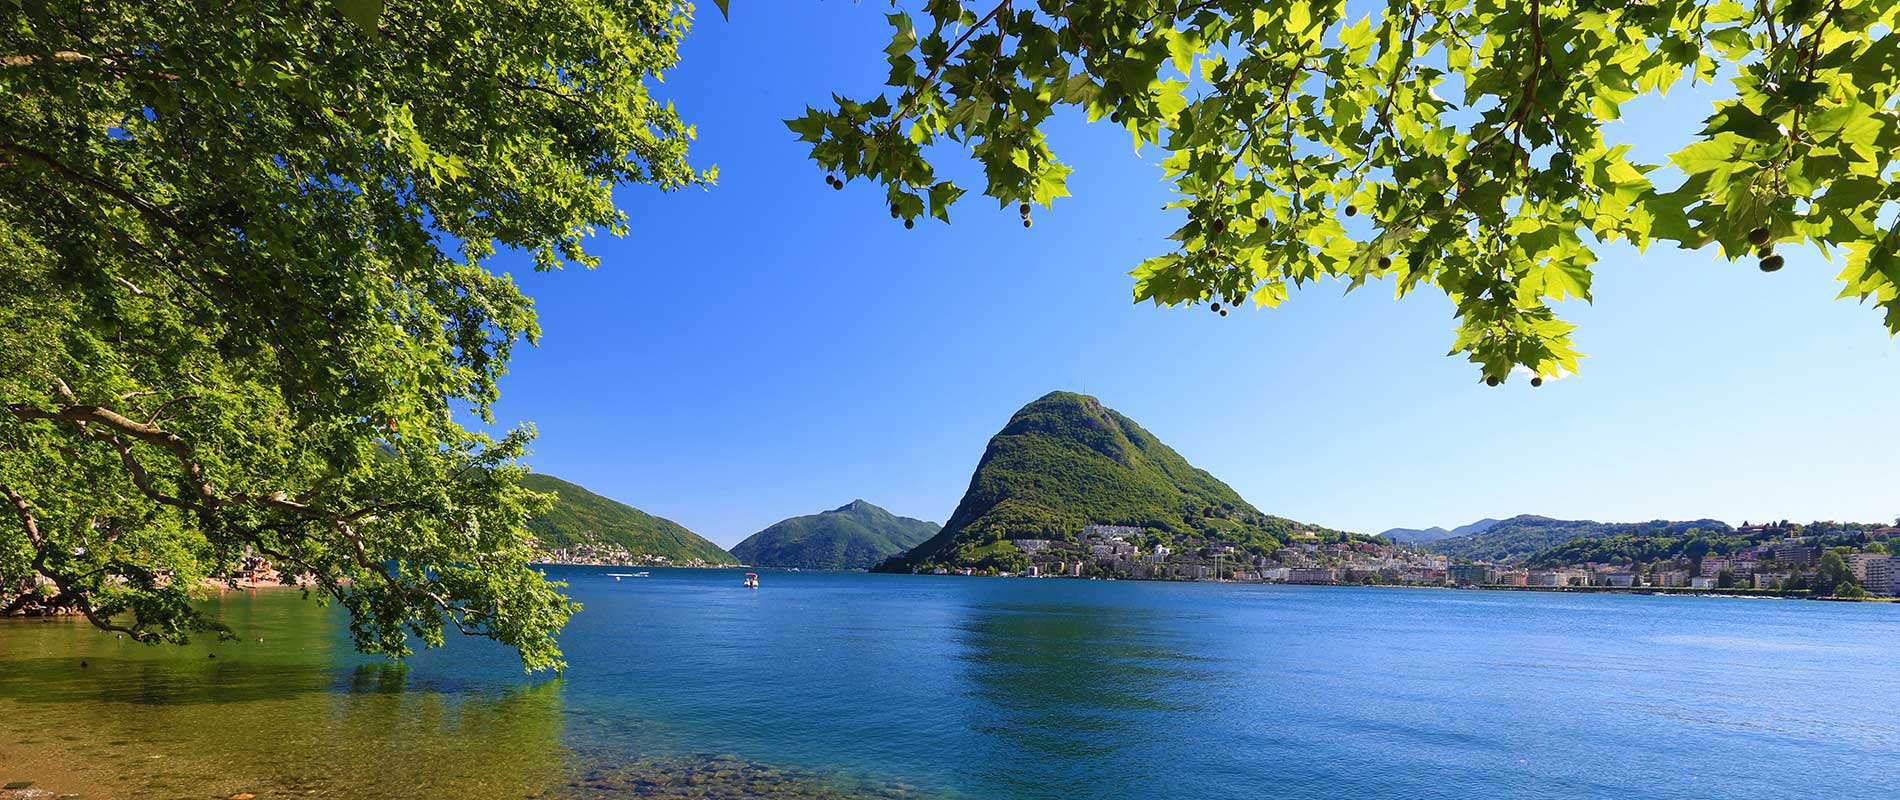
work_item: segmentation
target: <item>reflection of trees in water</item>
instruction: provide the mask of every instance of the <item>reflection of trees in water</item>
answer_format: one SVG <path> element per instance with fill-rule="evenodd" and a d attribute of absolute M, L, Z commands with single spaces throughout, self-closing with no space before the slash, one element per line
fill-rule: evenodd
<path fill-rule="evenodd" d="M 56 764 L 79 786 L 61 787 L 94 798 L 296 792 L 336 798 L 521 798 L 561 782 L 566 762 L 560 681 L 485 691 L 442 691 L 414 686 L 403 664 L 353 664 L 354 658 L 338 648 L 338 616 L 314 611 L 291 595 L 278 598 L 227 598 L 218 612 L 245 638 L 237 643 L 148 648 L 71 624 L 0 626 L 0 738 L 43 763 Z M 73 753 L 97 753 L 96 759 L 73 758 Z"/>
<path fill-rule="evenodd" d="M 1024 776 L 998 771 L 987 777 L 1031 796 L 1063 781 L 1087 777 L 1095 787 L 1138 768 L 1136 755 L 1157 745 L 1156 720 L 1201 709 L 1211 700 L 1192 691 L 1205 674 L 1204 657 L 1183 651 L 1173 628 L 1186 622 L 1180 615 L 1153 609 L 1047 605 L 972 606 L 956 628 L 973 704 L 966 705 L 970 728 L 981 735 L 980 746 L 995 755 L 974 754 L 981 763 L 1020 763 L 1022 751 L 1035 754 L 1029 761 L 1064 765 L 1075 776 Z"/>
<path fill-rule="evenodd" d="M 409 663 L 361 661 L 350 653 L 339 615 L 316 610 L 289 593 L 255 597 L 229 594 L 216 612 L 244 637 L 236 643 L 201 642 L 189 647 L 146 647 L 63 621 L 0 626 L 0 762 L 16 747 L 32 748 L 33 763 L 63 770 L 61 774 L 13 775 L 98 800 L 121 798 L 227 797 L 237 793 L 359 800 L 496 800 L 535 797 L 557 800 L 622 797 L 668 800 L 914 798 L 915 789 L 866 776 L 788 770 L 723 756 L 643 757 L 633 745 L 651 737 L 644 720 L 567 713 L 560 679 L 518 687 L 519 668 L 450 648 Z"/>

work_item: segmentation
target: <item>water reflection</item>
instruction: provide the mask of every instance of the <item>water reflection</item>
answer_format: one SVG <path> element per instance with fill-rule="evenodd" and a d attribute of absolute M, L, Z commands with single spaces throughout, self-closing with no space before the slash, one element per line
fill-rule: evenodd
<path fill-rule="evenodd" d="M 565 776 L 562 691 L 558 680 L 452 692 L 413 684 L 403 665 L 360 662 L 346 651 L 336 615 L 311 609 L 293 596 L 221 603 L 225 619 L 242 635 L 239 642 L 201 642 L 185 647 L 150 647 L 120 640 L 68 621 L 0 624 L 0 774 L 0 780 L 33 779 L 45 786 L 82 788 L 88 798 L 259 795 L 353 798 L 525 797 L 561 782 Z"/>
<path fill-rule="evenodd" d="M 1028 797 L 1061 795 L 1061 787 L 1082 780 L 1099 796 L 1139 796 L 1150 769 L 1160 770 L 1168 756 L 1157 749 L 1155 718 L 1197 713 L 1209 702 L 1194 689 L 1211 658 L 1188 651 L 1176 631 L 1182 621 L 1178 613 L 1152 608 L 1041 604 L 1000 604 L 971 607 L 956 628 L 966 670 L 967 696 L 979 702 L 965 706 L 969 725 L 991 756 L 978 762 L 996 764 L 1027 758 L 1054 768 L 1039 775 L 997 770 L 981 777 L 1007 788 L 1008 795 Z"/>

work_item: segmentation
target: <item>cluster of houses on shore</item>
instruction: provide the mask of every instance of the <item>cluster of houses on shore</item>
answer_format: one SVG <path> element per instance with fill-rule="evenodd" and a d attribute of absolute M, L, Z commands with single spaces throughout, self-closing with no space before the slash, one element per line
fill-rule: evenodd
<path fill-rule="evenodd" d="M 1260 583 L 1331 584 L 1340 582 L 1445 585 L 1451 564 L 1445 556 L 1424 552 L 1412 547 L 1362 540 L 1324 542 L 1312 531 L 1294 531 L 1290 543 L 1269 554 L 1259 554 L 1231 541 L 1213 541 L 1189 549 L 1162 544 L 1143 545 L 1144 530 L 1131 526 L 1089 525 L 1074 539 L 1015 539 L 1010 542 L 1028 558 L 1029 566 L 1015 575 L 1026 577 L 1089 577 L 1158 580 L 1219 580 Z M 939 568 L 934 572 L 972 574 L 972 570 Z"/>
<path fill-rule="evenodd" d="M 602 543 L 580 543 L 569 547 L 547 548 L 536 547 L 535 563 L 568 565 L 627 566 L 654 566 L 701 567 L 718 566 L 697 557 L 685 560 L 675 560 L 663 555 L 633 553 L 618 545 Z"/>
<path fill-rule="evenodd" d="M 1829 548 L 1817 543 L 1819 537 L 1791 537 L 1718 555 L 1664 560 L 1649 564 L 1582 563 L 1536 569 L 1488 562 L 1458 562 L 1415 546 L 1356 540 L 1324 542 L 1311 532 L 1295 531 L 1290 543 L 1269 554 L 1255 553 L 1233 542 L 1208 542 L 1192 549 L 1172 548 L 1165 544 L 1143 544 L 1144 530 L 1132 526 L 1093 525 L 1083 528 L 1075 539 L 1015 539 L 1010 542 L 1027 557 L 1030 566 L 1014 574 L 1023 577 L 1109 578 L 1159 580 L 1216 580 L 1263 583 L 1556 588 L 1571 587 L 1796 590 L 1812 586 L 1825 552 L 1852 548 Z M 1900 596 L 1900 555 L 1855 550 L 1841 554 L 1854 583 L 1872 595 Z M 936 574 L 974 574 L 971 568 L 937 567 Z M 1900 549 L 1900 527 L 1890 537 Z"/>
<path fill-rule="evenodd" d="M 1589 562 L 1542 570 L 1517 569 L 1485 563 L 1453 564 L 1447 581 L 1453 585 L 1521 587 L 1576 587 L 1782 590 L 1808 588 L 1817 578 L 1820 547 L 1784 547 L 1782 555 L 1763 559 L 1760 553 L 1746 551 L 1728 556 L 1706 556 L 1698 563 L 1690 560 L 1662 562 L 1648 566 Z M 1900 595 L 1900 559 L 1884 553 L 1855 553 L 1844 556 L 1855 583 L 1870 594 L 1882 596 Z M 1790 556 L 1789 549 L 1801 554 Z"/>

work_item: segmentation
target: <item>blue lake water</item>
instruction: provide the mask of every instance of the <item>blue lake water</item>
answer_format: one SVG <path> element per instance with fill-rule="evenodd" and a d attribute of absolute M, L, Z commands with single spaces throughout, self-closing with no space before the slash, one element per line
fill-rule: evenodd
<path fill-rule="evenodd" d="M 523 676 L 511 652 L 484 642 L 457 640 L 394 671 L 352 654 L 334 612 L 308 608 L 292 593 L 228 596 L 220 603 L 246 640 L 173 651 L 136 647 L 64 622 L 0 624 L 0 753 L 82 787 L 88 797 L 170 796 L 204 786 L 358 797 L 517 797 L 571 791 L 578 774 L 642 760 L 732 757 L 841 786 L 893 785 L 892 794 L 955 798 L 1690 798 L 1765 797 L 1894 798 L 1900 787 L 1900 605 L 1468 591 L 929 577 L 766 571 L 756 592 L 731 571 L 653 569 L 651 578 L 614 581 L 600 568 L 550 568 L 586 606 L 562 639 L 572 667 L 561 679 Z M 48 749 L 105 746 L 111 739 L 139 769 L 59 771 Z M 756 774 L 747 785 L 710 783 L 696 797 L 773 795 Z M 638 780 L 593 784 L 594 796 L 634 796 Z M 296 745 L 268 743 L 294 725 Z"/>

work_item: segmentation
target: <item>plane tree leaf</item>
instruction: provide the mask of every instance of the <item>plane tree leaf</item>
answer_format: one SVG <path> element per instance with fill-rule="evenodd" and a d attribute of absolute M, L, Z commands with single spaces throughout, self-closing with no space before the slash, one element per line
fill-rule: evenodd
<path fill-rule="evenodd" d="M 1247 296 L 1275 306 L 1291 287 L 1328 277 L 1352 286 L 1390 277 L 1402 295 L 1428 285 L 1446 294 L 1459 312 L 1454 350 L 1478 364 L 1486 381 L 1502 382 L 1518 365 L 1541 377 L 1576 369 L 1571 327 L 1555 317 L 1554 303 L 1590 296 L 1594 240 L 1716 248 L 1728 259 L 1773 266 L 1768 248 L 1806 244 L 1851 253 L 1843 294 L 1886 307 L 1889 332 L 1900 333 L 1891 269 L 1899 243 L 1896 155 L 1900 147 L 1900 5 L 1887 0 L 1393 0 L 1365 8 L 1334 0 L 1041 0 L 926 0 L 918 22 L 905 16 L 893 45 L 915 39 L 885 92 L 889 113 L 866 113 L 863 98 L 812 109 L 793 123 L 821 168 L 872 177 L 897 194 L 937 191 L 914 177 L 961 150 L 976 158 L 988 179 L 980 189 L 1006 207 L 1063 198 L 1068 173 L 1041 132 L 1064 109 L 1125 129 L 1137 148 L 1157 147 L 1182 226 L 1133 271 L 1136 301 L 1228 307 Z M 1702 129 L 1677 144 L 1667 166 L 1637 163 L 1603 131 L 1635 99 L 1718 80 L 1724 86 Z M 874 147 L 902 149 L 907 171 L 867 170 L 861 156 Z M 906 220 L 924 208 L 892 203 Z"/>

